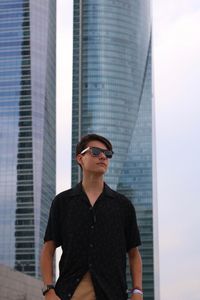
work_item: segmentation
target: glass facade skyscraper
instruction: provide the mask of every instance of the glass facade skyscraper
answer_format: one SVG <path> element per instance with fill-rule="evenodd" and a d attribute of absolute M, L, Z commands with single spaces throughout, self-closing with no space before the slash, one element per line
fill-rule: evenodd
<path fill-rule="evenodd" d="M 40 277 L 39 264 L 39 256 L 48 217 L 50 202 L 55 194 L 55 106 L 56 28 L 56 0 L 41 1 L 37 0 L 0 0 L 0 7 L 0 263 L 6 265 L 33 276 Z"/>
<path fill-rule="evenodd" d="M 154 190 L 153 154 L 152 125 L 153 117 L 152 102 L 151 29 L 152 25 L 151 8 L 151 0 L 74 0 L 73 77 L 73 104 L 72 127 L 72 185 L 76 184 L 80 179 L 80 169 L 75 162 L 75 147 L 80 137 L 88 133 L 95 133 L 100 134 L 110 139 L 114 147 L 115 154 L 110 164 L 110 169 L 106 176 L 106 181 L 111 187 L 127 196 L 135 204 L 142 241 L 141 253 L 143 260 L 143 277 L 144 299 L 149 300 L 158 299 L 158 274 L 155 265 L 157 251 L 156 229 L 153 225 L 156 217 L 153 200 Z M 128 285 L 132 284 L 127 270 Z"/>

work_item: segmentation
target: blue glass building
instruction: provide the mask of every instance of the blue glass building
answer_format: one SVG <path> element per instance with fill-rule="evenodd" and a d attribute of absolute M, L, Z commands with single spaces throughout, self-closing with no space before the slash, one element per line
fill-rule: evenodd
<path fill-rule="evenodd" d="M 50 203 L 55 194 L 55 94 L 56 16 L 56 0 L 41 1 L 37 0 L 0 0 L 0 7 L 0 263 L 9 266 L 32 276 L 39 277 L 39 256 L 47 220 Z"/>
<path fill-rule="evenodd" d="M 105 181 L 113 188 L 127 196 L 135 204 L 142 240 L 141 252 L 143 259 L 143 275 L 144 299 L 148 300 L 159 299 L 159 294 L 157 260 L 157 241 L 155 220 L 156 216 L 156 208 L 154 211 L 153 198 L 155 192 L 154 185 L 153 159 L 152 120 L 153 112 L 152 108 L 151 35 L 152 20 L 151 13 L 151 1 L 141 0 L 74 0 L 74 27 L 73 50 L 73 104 L 72 127 L 72 185 L 76 184 L 81 178 L 80 170 L 75 161 L 75 147 L 80 137 L 88 133 L 96 133 L 106 136 L 113 144 L 115 153 L 110 165 L 110 168 Z M 127 267 L 127 279 L 130 286 L 131 283 Z"/>

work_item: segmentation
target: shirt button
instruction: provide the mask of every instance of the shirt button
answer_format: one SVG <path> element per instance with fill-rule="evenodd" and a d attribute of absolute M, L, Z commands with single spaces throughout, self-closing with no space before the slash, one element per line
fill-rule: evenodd
<path fill-rule="evenodd" d="M 90 225 L 92 226 L 89 228 L 94 229 L 94 225 Z"/>
<path fill-rule="evenodd" d="M 90 244 L 90 248 L 93 248 L 93 244 Z"/>
<path fill-rule="evenodd" d="M 91 268 L 92 267 L 92 263 L 89 263 L 89 267 Z"/>
<path fill-rule="evenodd" d="M 70 294 L 69 292 L 68 297 L 71 297 L 71 293 Z"/>
<path fill-rule="evenodd" d="M 81 280 L 78 278 L 75 280 L 78 282 Z"/>

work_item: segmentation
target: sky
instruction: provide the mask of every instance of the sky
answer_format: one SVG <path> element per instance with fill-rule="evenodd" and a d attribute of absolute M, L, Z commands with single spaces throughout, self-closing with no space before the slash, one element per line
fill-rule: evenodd
<path fill-rule="evenodd" d="M 200 300 L 200 294 L 200 167 L 199 157 L 200 153 L 200 0 L 153 0 L 153 73 L 154 83 L 153 88 L 155 104 L 156 137 L 157 191 L 158 205 L 160 284 L 160 300 L 167 300 L 171 298 L 175 300 Z M 70 187 L 71 163 L 71 109 L 72 87 L 72 0 L 57 0 L 57 129 L 57 192 Z"/>

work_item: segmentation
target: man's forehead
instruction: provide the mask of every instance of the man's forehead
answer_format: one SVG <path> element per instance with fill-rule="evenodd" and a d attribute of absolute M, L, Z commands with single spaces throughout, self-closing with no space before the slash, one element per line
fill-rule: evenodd
<path fill-rule="evenodd" d="M 87 147 L 98 147 L 104 149 L 108 149 L 106 145 L 102 142 L 97 140 L 92 140 L 94 141 L 90 141 L 87 145 Z"/>

